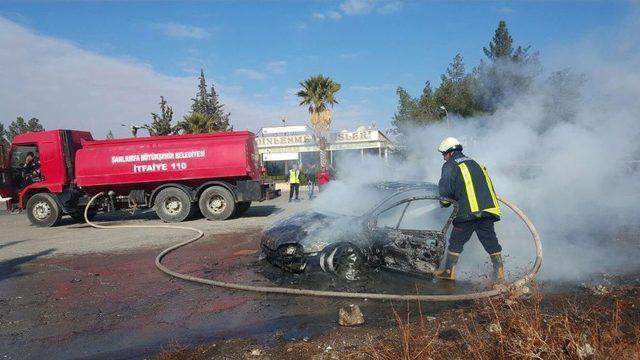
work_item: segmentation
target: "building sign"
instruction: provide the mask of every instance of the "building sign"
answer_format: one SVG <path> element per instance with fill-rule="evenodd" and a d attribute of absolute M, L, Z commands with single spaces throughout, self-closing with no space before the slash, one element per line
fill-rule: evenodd
<path fill-rule="evenodd" d="M 302 125 L 303 126 L 288 126 L 274 127 L 270 127 L 262 128 L 262 133 L 265 134 L 275 134 L 290 133 L 305 132 L 309 130 L 306 126 Z"/>
<path fill-rule="evenodd" d="M 296 153 L 267 153 L 263 154 L 263 161 L 274 161 L 293 160 L 298 160 L 299 158 L 299 153 L 295 152 Z"/>
<path fill-rule="evenodd" d="M 260 148 L 269 147 L 316 145 L 316 141 L 312 135 L 303 134 L 302 135 L 272 136 L 257 137 L 256 142 Z M 329 139 L 329 143 L 351 143 L 358 142 L 379 141 L 380 138 L 378 130 L 366 130 L 368 131 L 352 132 L 343 132 L 330 134 Z"/>
<path fill-rule="evenodd" d="M 344 142 L 349 142 L 372 141 L 377 141 L 379 137 L 378 134 L 380 133 L 376 130 L 366 130 L 368 131 L 352 132 L 348 132 L 332 133 L 330 137 L 330 142 L 337 142 L 335 143 Z"/>
<path fill-rule="evenodd" d="M 303 135 L 275 136 L 261 137 L 256 137 L 255 140 L 259 147 L 287 146 L 294 146 L 315 144 L 314 137 L 310 135 L 305 134 Z"/>

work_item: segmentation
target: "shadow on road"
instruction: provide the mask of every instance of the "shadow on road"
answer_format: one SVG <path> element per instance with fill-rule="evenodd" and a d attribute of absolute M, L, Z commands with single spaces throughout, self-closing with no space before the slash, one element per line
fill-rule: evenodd
<path fill-rule="evenodd" d="M 29 241 L 27 240 L 15 240 L 17 241 L 13 241 L 2 244 L 0 244 L 0 249 L 7 247 L 24 242 Z"/>
<path fill-rule="evenodd" d="M 0 281 L 15 277 L 23 276 L 29 274 L 23 271 L 21 265 L 32 261 L 40 257 L 48 255 L 57 249 L 51 249 L 45 250 L 34 254 L 20 257 L 0 262 Z"/>
<path fill-rule="evenodd" d="M 272 214 L 282 211 L 282 209 L 274 205 L 257 205 L 255 206 L 251 206 L 247 212 L 240 217 L 248 218 L 255 217 L 266 217 Z"/>

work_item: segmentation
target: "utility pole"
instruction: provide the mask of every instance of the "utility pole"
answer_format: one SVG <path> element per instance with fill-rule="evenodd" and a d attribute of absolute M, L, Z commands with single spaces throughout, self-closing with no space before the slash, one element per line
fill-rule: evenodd
<path fill-rule="evenodd" d="M 440 106 L 440 110 L 443 110 L 445 114 L 445 118 L 447 123 L 448 130 L 449 129 L 451 128 L 450 124 L 450 120 L 448 116 L 448 112 L 445 106 Z"/>

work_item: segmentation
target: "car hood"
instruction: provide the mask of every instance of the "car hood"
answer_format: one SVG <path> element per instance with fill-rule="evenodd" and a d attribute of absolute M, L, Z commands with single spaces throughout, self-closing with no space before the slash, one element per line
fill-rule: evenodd
<path fill-rule="evenodd" d="M 278 221 L 267 227 L 262 234 L 261 245 L 273 250 L 285 244 L 296 244 L 302 246 L 304 253 L 314 253 L 322 250 L 330 244 L 347 239 L 354 239 L 356 235 L 362 231 L 362 221 L 360 217 L 350 216 L 335 214 L 321 213 L 314 211 L 305 211 Z"/>

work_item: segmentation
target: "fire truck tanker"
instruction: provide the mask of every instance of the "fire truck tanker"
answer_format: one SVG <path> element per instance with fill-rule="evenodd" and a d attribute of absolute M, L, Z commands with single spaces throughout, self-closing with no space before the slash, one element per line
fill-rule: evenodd
<path fill-rule="evenodd" d="M 70 130 L 52 130 L 22 134 L 15 137 L 6 152 L 0 148 L 0 195 L 9 208 L 25 209 L 29 219 L 34 225 L 48 227 L 59 223 L 63 215 L 68 215 L 77 220 L 82 220 L 84 208 L 93 194 L 103 193 L 89 213 L 91 217 L 101 211 L 107 212 L 130 208 L 152 208 L 164 222 L 181 222 L 194 216 L 199 212 L 209 220 L 223 220 L 243 214 L 254 201 L 263 201 L 281 195 L 272 186 L 260 182 L 261 170 L 255 136 L 249 131 L 222 132 L 218 133 L 101 140 L 94 140 L 89 132 Z"/>

